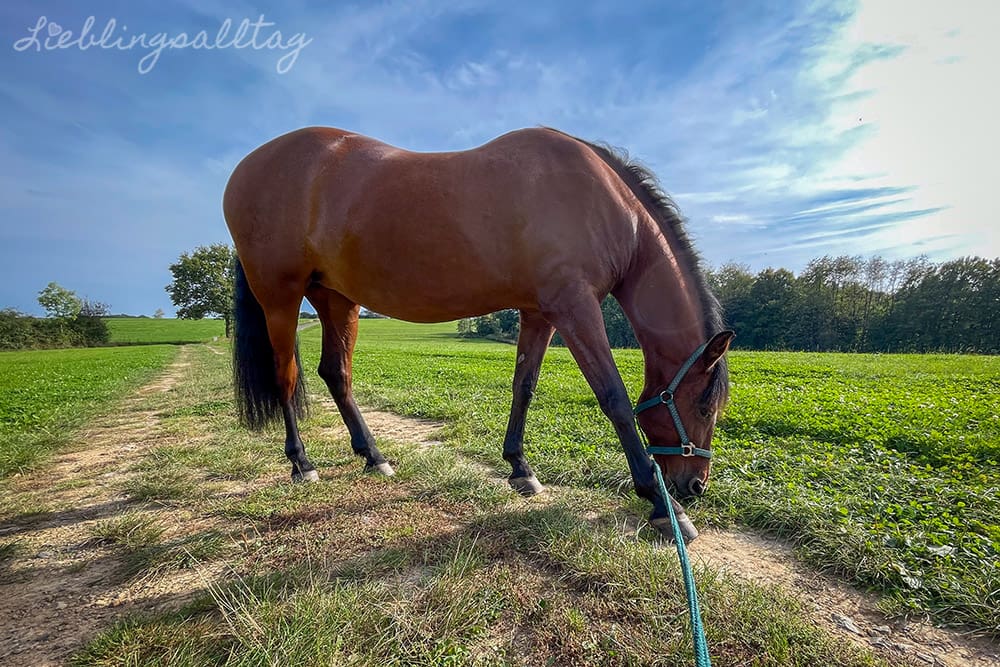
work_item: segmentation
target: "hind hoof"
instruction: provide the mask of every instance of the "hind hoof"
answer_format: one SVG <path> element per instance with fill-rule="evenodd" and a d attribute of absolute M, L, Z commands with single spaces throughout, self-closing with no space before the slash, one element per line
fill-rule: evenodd
<path fill-rule="evenodd" d="M 686 545 L 692 542 L 700 535 L 698 531 L 690 520 L 686 515 L 676 516 L 682 537 Z M 650 524 L 658 530 L 668 541 L 673 542 L 677 541 L 676 540 L 669 516 L 650 520 Z"/>
<path fill-rule="evenodd" d="M 391 477 L 395 475 L 395 472 L 391 465 L 387 462 L 383 462 L 375 465 L 367 465 L 364 472 L 368 473 L 380 475 L 387 477 Z"/>
<path fill-rule="evenodd" d="M 319 481 L 319 476 L 317 471 L 314 468 L 313 470 L 309 470 L 303 473 L 297 471 L 292 474 L 292 481 L 295 483 L 311 483 Z"/>
<path fill-rule="evenodd" d="M 536 495 L 544 491 L 544 487 L 537 479 L 534 475 L 527 477 L 512 478 L 507 481 L 512 489 L 521 495 L 527 497 Z"/>

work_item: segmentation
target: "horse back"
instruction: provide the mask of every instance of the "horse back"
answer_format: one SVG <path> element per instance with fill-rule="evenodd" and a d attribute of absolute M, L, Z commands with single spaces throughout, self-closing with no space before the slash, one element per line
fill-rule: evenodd
<path fill-rule="evenodd" d="M 610 290 L 627 268 L 635 247 L 636 217 L 634 196 L 611 169 L 585 144 L 560 133 L 540 128 L 514 131 L 472 150 L 420 154 L 334 128 L 305 128 L 278 138 L 251 153 L 235 170 L 224 197 L 225 215 L 244 266 L 258 261 L 291 282 L 313 280 L 377 311 L 416 321 L 435 321 L 507 308 L 538 308 L 558 290 L 585 282 L 598 293 Z"/>

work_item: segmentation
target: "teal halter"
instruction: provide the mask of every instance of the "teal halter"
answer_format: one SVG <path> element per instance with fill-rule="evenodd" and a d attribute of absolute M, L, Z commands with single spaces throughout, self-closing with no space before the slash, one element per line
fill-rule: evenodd
<path fill-rule="evenodd" d="M 663 404 L 667 406 L 673 419 L 676 430 L 680 438 L 680 446 L 647 446 L 648 454 L 671 455 L 678 455 L 686 457 L 697 456 L 708 458 L 712 458 L 712 452 L 707 449 L 697 447 L 689 438 L 678 411 L 674 399 L 674 392 L 692 366 L 701 356 L 708 345 L 708 341 L 696 349 L 680 368 L 668 386 L 657 395 L 638 404 L 633 411 L 635 416 L 648 409 Z"/>

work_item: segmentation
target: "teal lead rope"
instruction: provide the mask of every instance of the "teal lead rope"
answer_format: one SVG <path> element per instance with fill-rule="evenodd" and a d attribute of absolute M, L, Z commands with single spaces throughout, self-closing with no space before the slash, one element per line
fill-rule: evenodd
<path fill-rule="evenodd" d="M 667 406 L 680 440 L 679 446 L 651 445 L 647 442 L 642 428 L 636 419 L 637 432 L 646 446 L 648 454 L 691 456 L 711 458 L 712 454 L 710 450 L 697 447 L 689 438 L 674 400 L 674 393 L 687 373 L 704 352 L 710 343 L 706 342 L 697 348 L 682 365 L 668 386 L 660 393 L 638 404 L 634 409 L 634 415 L 662 404 Z M 660 467 L 653 457 L 652 462 L 660 494 L 667 507 L 683 577 L 688 604 L 696 667 L 712 667 L 702 623 L 700 608 L 694 581 L 683 537 L 674 511 L 672 499 L 667 490 Z"/>
<path fill-rule="evenodd" d="M 668 510 L 679 560 L 681 567 L 688 604 L 696 667 L 712 667 L 702 622 L 700 608 L 693 576 L 684 542 L 671 500 L 666 488 L 660 467 L 654 460 L 653 464 L 657 483 Z"/>

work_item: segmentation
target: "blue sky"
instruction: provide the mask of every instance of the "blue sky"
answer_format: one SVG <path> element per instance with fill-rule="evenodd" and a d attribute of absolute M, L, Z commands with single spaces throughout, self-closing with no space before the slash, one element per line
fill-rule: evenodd
<path fill-rule="evenodd" d="M 690 232 L 706 260 L 716 266 L 728 261 L 800 270 L 813 256 L 847 254 L 944 259 L 970 254 L 1000 256 L 995 187 L 1000 140 L 995 63 L 1000 62 L 1000 6 L 990 2 L 601 2 L 284 2 L 268 6 L 224 0 L 143 5 L 132 2 L 3 2 L 0 17 L 0 306 L 40 312 L 34 296 L 51 280 L 124 313 L 171 312 L 168 265 L 184 250 L 229 239 L 219 204 L 228 175 L 245 153 L 274 136 L 305 125 L 335 125 L 420 151 L 470 148 L 511 129 L 542 124 L 621 146 L 653 167 L 689 219 Z M 53 48 L 66 30 L 77 36 L 91 15 L 95 40 L 115 20 L 110 37 L 207 32 L 211 42 L 225 21 L 259 20 L 274 24 L 258 29 L 259 45 L 279 30 L 284 48 L 164 49 L 153 62 L 150 48 Z"/>

